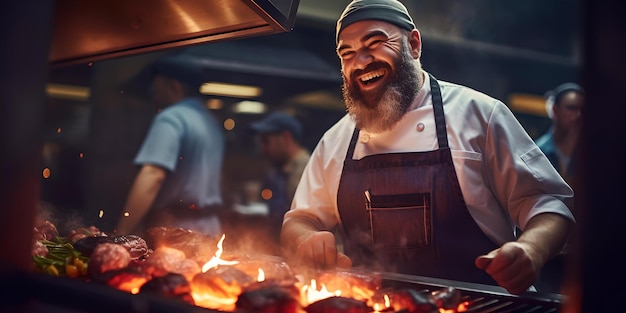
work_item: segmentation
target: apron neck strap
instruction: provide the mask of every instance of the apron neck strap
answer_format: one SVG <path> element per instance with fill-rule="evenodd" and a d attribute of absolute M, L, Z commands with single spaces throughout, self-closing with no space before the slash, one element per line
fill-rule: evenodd
<path fill-rule="evenodd" d="M 432 74 L 428 73 L 430 77 L 431 93 L 432 100 L 435 120 L 436 124 L 436 129 L 439 146 L 439 148 L 448 148 L 448 141 L 446 129 L 446 125 L 441 92 L 440 87 L 436 79 Z"/>

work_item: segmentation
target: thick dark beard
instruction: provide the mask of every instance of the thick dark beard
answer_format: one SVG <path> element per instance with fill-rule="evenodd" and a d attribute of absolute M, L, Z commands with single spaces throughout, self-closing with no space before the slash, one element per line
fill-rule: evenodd
<path fill-rule="evenodd" d="M 343 74 L 343 96 L 348 112 L 355 122 L 357 128 L 375 133 L 380 133 L 392 129 L 401 119 L 408 110 L 418 92 L 421 81 L 421 64 L 413 59 L 407 44 L 403 44 L 401 56 L 396 61 L 395 66 L 396 70 L 390 82 L 388 87 L 376 93 L 363 94 L 356 84 L 351 84 L 349 79 Z"/>

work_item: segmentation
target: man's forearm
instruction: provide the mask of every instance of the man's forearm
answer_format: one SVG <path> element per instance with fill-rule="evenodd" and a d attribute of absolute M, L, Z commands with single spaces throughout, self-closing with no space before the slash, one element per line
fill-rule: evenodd
<path fill-rule="evenodd" d="M 561 215 L 553 213 L 543 213 L 531 218 L 522 234 L 516 242 L 528 244 L 533 247 L 535 252 L 539 254 L 544 264 L 553 257 L 559 254 L 564 247 L 574 226 L 572 221 Z"/>
<path fill-rule="evenodd" d="M 123 216 L 118 225 L 117 230 L 118 234 L 128 234 L 136 229 L 137 226 L 146 215 L 153 203 L 161 187 L 164 177 L 164 170 L 153 166 L 143 166 L 137 176 L 130 191 L 129 195 L 124 208 L 125 212 L 128 212 L 128 216 Z"/>
<path fill-rule="evenodd" d="M 118 234 L 123 235 L 129 234 L 135 230 L 137 226 L 147 213 L 152 202 L 149 198 L 141 194 L 141 192 L 133 189 L 130 194 L 124 208 L 125 214 L 128 213 L 128 216 L 123 216 L 120 221 L 118 225 L 117 230 Z"/>

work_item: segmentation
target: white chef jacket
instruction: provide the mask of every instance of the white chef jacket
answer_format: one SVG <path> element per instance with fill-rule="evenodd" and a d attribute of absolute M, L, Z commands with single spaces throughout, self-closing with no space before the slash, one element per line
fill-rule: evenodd
<path fill-rule="evenodd" d="M 469 211 L 482 231 L 497 244 L 515 240 L 514 230 L 516 225 L 523 230 L 532 217 L 541 213 L 550 212 L 560 214 L 574 221 L 571 210 L 573 203 L 573 192 L 530 137 L 506 105 L 500 101 L 470 88 L 447 82 L 439 81 L 447 127 L 447 134 L 455 168 L 465 202 Z M 347 114 L 328 130 L 324 134 L 314 150 L 302 176 L 289 211 L 285 215 L 285 221 L 294 216 L 303 215 L 314 215 L 328 230 L 341 223 L 337 206 L 337 193 L 344 161 L 355 124 Z M 424 73 L 425 81 L 410 109 L 393 129 L 380 133 L 371 133 L 361 130 L 353 158 L 360 159 L 369 155 L 385 153 L 430 151 L 438 149 L 429 75 Z"/>

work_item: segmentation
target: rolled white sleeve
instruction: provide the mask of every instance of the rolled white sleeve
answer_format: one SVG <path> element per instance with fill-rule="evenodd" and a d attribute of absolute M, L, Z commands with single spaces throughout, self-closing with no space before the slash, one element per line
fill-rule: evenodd
<path fill-rule="evenodd" d="M 521 228 L 525 228 L 527 222 L 535 215 L 548 212 L 561 214 L 573 220 L 573 216 L 570 209 L 573 204 L 573 191 L 562 178 L 546 157 L 528 135 L 507 107 L 501 103 L 496 103 L 489 124 L 486 140 L 486 165 L 485 169 L 490 181 L 490 186 L 498 200 L 507 208 L 513 222 Z"/>

